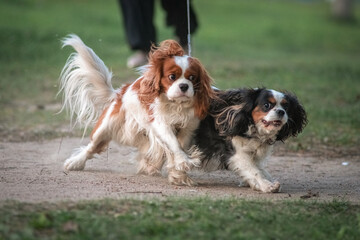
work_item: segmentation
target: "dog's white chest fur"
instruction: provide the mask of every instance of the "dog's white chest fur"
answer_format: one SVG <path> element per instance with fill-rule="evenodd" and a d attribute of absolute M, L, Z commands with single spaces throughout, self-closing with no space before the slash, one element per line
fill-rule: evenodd
<path fill-rule="evenodd" d="M 165 95 L 161 95 L 155 102 L 151 107 L 153 110 L 154 117 L 158 119 L 162 119 L 163 122 L 173 126 L 181 126 L 181 128 L 186 127 L 189 123 L 191 121 L 195 118 L 194 110 L 192 101 L 179 103 L 173 101 L 169 101 Z"/>
<path fill-rule="evenodd" d="M 232 138 L 232 143 L 235 150 L 235 155 L 242 155 L 244 154 L 250 157 L 253 162 L 259 163 L 266 160 L 267 156 L 271 153 L 272 147 L 273 146 L 266 143 L 261 142 L 257 139 L 251 138 L 250 139 L 237 136 Z"/>

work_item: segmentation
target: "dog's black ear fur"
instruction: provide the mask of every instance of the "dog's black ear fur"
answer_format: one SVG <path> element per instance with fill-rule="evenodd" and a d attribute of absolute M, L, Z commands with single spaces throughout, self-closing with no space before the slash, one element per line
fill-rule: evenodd
<path fill-rule="evenodd" d="M 306 112 L 302 105 L 299 102 L 297 98 L 294 94 L 287 92 L 285 92 L 285 97 L 288 102 L 288 109 L 286 110 L 288 115 L 288 120 L 287 124 L 284 125 L 277 136 L 277 140 L 282 141 L 286 140 L 287 138 L 292 136 L 295 137 L 300 133 L 302 132 L 308 121 Z"/>
<path fill-rule="evenodd" d="M 246 136 L 246 132 L 248 131 L 249 127 L 253 122 L 252 116 L 251 114 L 254 108 L 255 108 L 256 100 L 260 93 L 264 89 L 236 89 L 238 90 L 221 91 L 217 92 L 217 98 L 211 103 L 209 111 L 210 115 L 214 118 L 215 122 L 215 126 L 221 136 Z"/>

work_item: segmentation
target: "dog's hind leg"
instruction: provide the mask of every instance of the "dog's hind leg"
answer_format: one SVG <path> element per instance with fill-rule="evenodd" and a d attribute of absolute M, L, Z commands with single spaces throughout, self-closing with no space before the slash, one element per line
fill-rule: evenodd
<path fill-rule="evenodd" d="M 86 146 L 80 148 L 76 151 L 65 161 L 64 166 L 64 170 L 83 170 L 85 166 L 87 160 L 93 158 L 94 155 L 102 152 L 106 150 L 108 145 L 112 138 L 111 131 L 109 127 L 109 123 L 110 115 L 112 108 L 105 110 L 99 119 L 91 135 L 91 139 L 90 143 Z"/>
<path fill-rule="evenodd" d="M 109 140 L 107 140 L 101 139 L 103 140 L 96 139 L 95 141 L 93 140 L 86 146 L 80 148 L 76 150 L 74 154 L 73 154 L 65 161 L 64 166 L 65 170 L 74 171 L 83 170 L 85 166 L 87 160 L 93 158 L 94 155 L 102 152 L 106 150 L 107 146 L 108 146 Z"/>

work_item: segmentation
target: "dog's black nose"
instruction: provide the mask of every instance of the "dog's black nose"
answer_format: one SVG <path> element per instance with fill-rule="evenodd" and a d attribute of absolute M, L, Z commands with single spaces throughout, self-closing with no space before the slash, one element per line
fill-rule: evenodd
<path fill-rule="evenodd" d="M 276 112 L 279 117 L 283 117 L 285 113 L 285 111 L 280 109 L 276 110 Z"/>
<path fill-rule="evenodd" d="M 189 88 L 188 84 L 182 83 L 183 84 L 179 84 L 179 89 L 180 87 L 181 91 L 185 93 L 188 89 Z"/>

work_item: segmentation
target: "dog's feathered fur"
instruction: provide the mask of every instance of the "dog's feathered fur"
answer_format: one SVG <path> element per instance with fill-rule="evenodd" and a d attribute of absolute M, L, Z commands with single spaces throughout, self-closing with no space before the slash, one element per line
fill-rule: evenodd
<path fill-rule="evenodd" d="M 67 109 L 70 113 L 71 119 L 75 119 L 76 121 L 74 125 L 78 124 L 84 127 L 84 133 L 88 127 L 96 122 L 105 107 L 107 107 L 117 96 L 116 92 L 113 88 L 111 82 L 113 76 L 111 71 L 107 68 L 102 60 L 95 54 L 93 50 L 85 45 L 77 35 L 69 35 L 69 37 L 63 40 L 63 47 L 68 46 L 72 46 L 77 52 L 70 55 L 70 56 L 66 64 L 61 73 L 60 92 L 64 92 L 64 101 L 62 110 Z"/>

